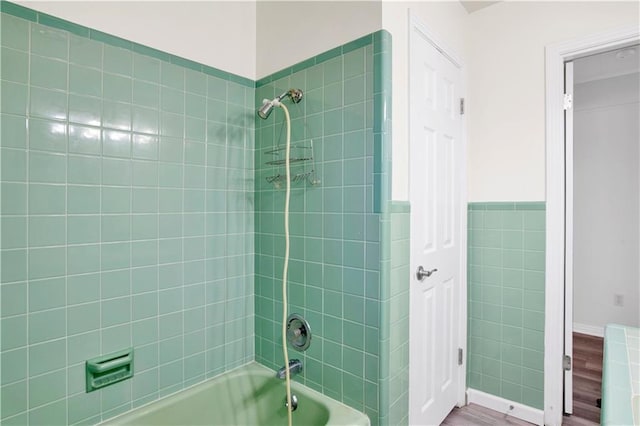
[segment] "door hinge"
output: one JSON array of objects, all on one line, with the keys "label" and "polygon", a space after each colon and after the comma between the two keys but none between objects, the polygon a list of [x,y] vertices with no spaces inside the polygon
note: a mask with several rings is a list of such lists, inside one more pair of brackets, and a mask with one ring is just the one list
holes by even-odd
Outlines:
[{"label": "door hinge", "polygon": [[463,363],[463,350],[462,348],[458,348],[458,365],[462,365]]},{"label": "door hinge", "polygon": [[465,100],[464,98],[460,98],[460,115],[464,115],[465,111]]},{"label": "door hinge", "polygon": [[564,102],[563,104],[564,110],[567,110],[572,108],[573,100],[572,94],[569,94],[565,93],[564,96]]},{"label": "door hinge", "polygon": [[572,369],[572,358],[568,355],[564,355],[563,360],[563,369],[566,371],[571,371]]}]

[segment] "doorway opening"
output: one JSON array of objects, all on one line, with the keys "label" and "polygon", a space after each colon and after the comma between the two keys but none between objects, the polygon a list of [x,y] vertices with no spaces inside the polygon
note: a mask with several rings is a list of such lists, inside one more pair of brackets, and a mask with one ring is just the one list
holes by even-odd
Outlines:
[{"label": "doorway opening", "polygon": [[[565,135],[569,141],[574,139],[574,112],[569,91],[565,92],[565,65],[572,70],[575,61],[605,52],[625,48],[637,44],[640,39],[640,30],[636,27],[629,27],[547,47],[546,54],[546,121],[547,199],[545,317],[545,424],[562,425],[563,414],[573,412],[573,378],[567,357],[573,355],[573,334],[574,312],[573,286],[574,282],[573,248],[575,244],[573,217],[574,177],[573,144],[565,144]],[[574,85],[569,72],[566,88],[571,90]],[[602,251],[608,249],[602,245],[596,248]],[[616,220],[608,213],[607,220]],[[564,323],[564,327],[557,326]]]},{"label": "doorway opening", "polygon": [[600,422],[603,338],[605,326],[611,322],[636,327],[640,326],[637,310],[639,299],[640,218],[639,127],[638,123],[640,95],[640,58],[637,44],[575,59],[565,63],[565,92],[573,95],[571,104],[566,111],[566,208],[566,266],[565,279],[567,291],[565,313],[566,317],[565,352],[572,360],[571,380],[565,383],[565,413],[595,424]]}]

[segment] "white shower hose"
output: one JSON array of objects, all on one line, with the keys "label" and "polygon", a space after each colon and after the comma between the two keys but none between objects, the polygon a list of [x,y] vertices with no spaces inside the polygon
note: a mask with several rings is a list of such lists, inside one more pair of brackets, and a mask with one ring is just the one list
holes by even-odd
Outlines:
[{"label": "white shower hose", "polygon": [[287,284],[288,268],[290,252],[289,223],[289,212],[291,185],[290,176],[290,141],[291,125],[289,112],[286,106],[282,103],[278,101],[273,104],[281,107],[284,112],[287,124],[286,131],[285,165],[286,175],[286,186],[284,212],[285,250],[282,283],[283,308],[282,327],[282,335],[283,353],[285,364],[285,368],[287,403],[288,425],[292,426],[291,383],[286,333],[288,312],[287,311],[288,302],[287,293]]}]

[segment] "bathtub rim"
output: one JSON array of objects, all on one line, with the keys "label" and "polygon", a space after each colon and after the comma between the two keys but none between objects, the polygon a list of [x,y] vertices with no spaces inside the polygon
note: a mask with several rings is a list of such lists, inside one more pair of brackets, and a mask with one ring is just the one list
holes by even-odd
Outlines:
[{"label": "bathtub rim", "polygon": [[[231,378],[235,375],[257,374],[268,378],[271,374],[275,379],[275,371],[253,360],[243,365],[204,380],[146,403],[110,418],[103,420],[95,426],[119,425],[120,421],[134,419],[156,410],[153,406],[167,405],[167,401],[174,399],[184,400],[192,394],[210,387],[214,386],[216,381],[226,376]],[[292,389],[306,394],[310,397],[318,400],[327,407],[329,414],[327,425],[338,425],[371,426],[370,418],[364,413],[303,384],[292,380]]]}]

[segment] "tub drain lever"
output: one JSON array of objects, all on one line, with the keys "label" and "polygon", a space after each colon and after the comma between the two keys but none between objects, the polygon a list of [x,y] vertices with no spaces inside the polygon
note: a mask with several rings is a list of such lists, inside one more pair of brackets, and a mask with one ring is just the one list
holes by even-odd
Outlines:
[{"label": "tub drain lever", "polygon": [[[292,406],[291,411],[295,411],[297,409],[298,405],[298,399],[296,395],[292,394],[291,397],[291,404]],[[287,398],[285,394],[284,402],[285,408],[288,408]]]}]

